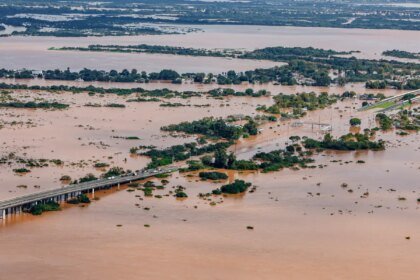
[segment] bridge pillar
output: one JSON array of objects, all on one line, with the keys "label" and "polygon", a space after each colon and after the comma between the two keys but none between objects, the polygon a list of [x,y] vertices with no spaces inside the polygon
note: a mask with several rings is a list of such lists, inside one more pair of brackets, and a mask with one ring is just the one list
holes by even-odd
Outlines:
[{"label": "bridge pillar", "polygon": [[6,209],[2,209],[1,212],[2,212],[1,217],[2,219],[6,219]]},{"label": "bridge pillar", "polygon": [[95,189],[93,187],[92,192],[92,198],[94,198],[95,194]]},{"label": "bridge pillar", "polygon": [[120,187],[120,183],[118,183],[117,188],[119,191]]}]

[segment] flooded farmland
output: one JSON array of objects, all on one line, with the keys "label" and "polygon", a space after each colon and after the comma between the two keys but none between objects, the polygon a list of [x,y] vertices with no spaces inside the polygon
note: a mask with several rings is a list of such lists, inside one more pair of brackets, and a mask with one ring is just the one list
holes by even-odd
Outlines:
[{"label": "flooded farmland", "polygon": [[[252,181],[257,187],[257,192],[239,197],[223,197],[215,207],[196,196],[200,193],[209,191],[218,184],[198,181],[196,175],[174,173],[169,179],[169,186],[183,185],[190,196],[185,200],[177,200],[172,197],[137,199],[136,194],[124,190],[98,193],[100,199],[87,207],[67,207],[59,213],[48,213],[39,218],[24,214],[8,218],[0,229],[2,249],[14,251],[5,258],[0,257],[0,263],[5,265],[1,272],[16,276],[8,279],[20,279],[40,265],[39,280],[48,275],[66,279],[73,267],[82,266],[84,262],[100,254],[101,259],[92,264],[92,279],[102,279],[111,275],[125,275],[130,280],[140,276],[155,279],[159,278],[158,268],[172,269],[173,262],[177,264],[173,271],[176,275],[188,268],[189,274],[183,278],[194,279],[205,274],[204,279],[213,279],[225,274],[251,280],[248,270],[262,278],[270,278],[285,275],[290,279],[302,279],[308,276],[307,267],[312,268],[310,274],[322,280],[332,270],[338,271],[347,279],[348,266],[359,266],[359,279],[392,279],[402,268],[408,277],[416,272],[407,268],[416,266],[419,228],[415,222],[418,212],[419,138],[417,134],[401,137],[389,132],[378,136],[390,142],[386,151],[368,152],[322,153],[316,157],[316,163],[327,165],[321,169],[295,171],[287,170],[267,174],[231,172],[229,180],[240,178]],[[24,91],[15,93],[23,98],[34,97],[55,100],[71,104],[70,109],[53,111],[17,109],[2,109],[1,118],[7,123],[30,119],[30,124],[6,126],[2,129],[2,154],[13,152],[20,156],[38,158],[58,158],[64,162],[63,166],[35,168],[27,175],[14,175],[11,170],[17,166],[1,166],[1,196],[5,198],[61,186],[59,179],[64,173],[76,178],[90,172],[100,174],[91,166],[97,160],[132,169],[143,168],[149,159],[142,157],[130,157],[127,152],[131,146],[152,144],[162,147],[190,140],[163,135],[159,130],[161,126],[206,116],[224,117],[237,113],[256,114],[255,108],[259,105],[270,105],[272,101],[270,97],[255,98],[239,97],[217,100],[200,97],[181,102],[196,104],[210,103],[210,108],[161,108],[158,104],[130,103],[125,109],[83,107],[87,102],[123,102],[127,98],[114,95],[90,96],[86,94],[31,92]],[[261,135],[240,141],[234,148],[239,158],[249,158],[257,151],[270,151],[283,145],[291,135],[304,135],[321,138],[320,131],[309,126],[296,128],[288,121],[265,127]],[[361,103],[347,101],[310,114],[302,120],[332,123],[334,135],[341,135],[350,129],[346,122],[350,116],[359,115],[366,127],[374,126],[372,113],[359,113],[355,110]],[[44,251],[51,244],[61,244],[58,259],[55,251]],[[364,261],[366,257],[378,264],[387,265],[386,270],[376,268]],[[112,136],[138,136],[140,140],[116,139]],[[148,269],[139,270],[136,262],[140,259]],[[346,181],[352,193],[339,186]],[[230,264],[219,270],[208,269],[219,265]],[[198,251],[206,256],[199,259],[193,257]],[[40,253],[32,256],[28,248]],[[369,198],[360,198],[366,192],[370,193]],[[35,260],[50,263],[46,267]],[[15,187],[23,184],[29,187],[25,189]],[[356,160],[364,160],[366,164],[357,164]],[[21,240],[18,245],[12,241],[16,238]],[[108,259],[113,259],[111,268],[108,264]],[[403,195],[407,201],[397,200]],[[253,226],[254,230],[247,230],[246,226]],[[18,269],[24,264],[27,270]],[[181,114],[185,109],[189,114]],[[413,237],[408,242],[406,236]]]},{"label": "flooded farmland", "polygon": [[[420,135],[413,130],[405,135],[397,135],[397,129],[377,130],[373,140],[383,139],[387,148],[382,151],[315,151],[313,156],[315,168],[283,169],[275,172],[220,170],[228,175],[228,179],[214,182],[201,180],[197,171],[172,173],[163,189],[156,189],[151,197],[145,196],[141,190],[124,185],[119,188],[97,191],[90,204],[74,205],[63,203],[61,211],[34,216],[28,213],[13,214],[0,221],[0,279],[125,279],[365,279],[417,279],[420,265],[420,226],[418,222],[420,207]],[[205,94],[188,98],[176,97],[155,102],[126,102],[139,95],[94,94],[85,92],[30,90],[8,90],[4,94],[21,101],[56,102],[70,105],[65,109],[42,109],[0,108],[0,157],[7,157],[6,163],[0,165],[0,196],[1,200],[63,187],[70,182],[59,181],[64,174],[75,180],[89,173],[99,177],[106,169],[94,167],[97,162],[132,170],[145,168],[150,161],[149,157],[130,154],[130,148],[137,146],[154,146],[161,148],[195,141],[198,136],[162,132],[161,127],[208,117],[225,118],[231,115],[257,116],[262,114],[257,108],[274,104],[273,96],[282,93],[288,95],[310,91],[340,95],[346,91],[393,96],[407,91],[392,89],[366,89],[363,83],[349,83],[342,87],[289,86],[270,84],[243,84],[239,85],[148,83],[120,83],[61,81],[37,79],[0,79],[6,83],[48,86],[55,85],[84,86],[91,85],[107,88],[135,88],[206,92],[216,88],[232,88],[238,91],[267,89],[272,95],[258,97],[232,96],[215,98]],[[418,50],[418,31],[408,31],[246,26],[199,26],[204,31],[180,35],[84,38],[10,37],[0,39],[0,67],[41,69],[64,68],[80,69],[84,67],[103,69],[135,68],[148,71],[170,68],[182,72],[222,72],[232,68],[239,71],[261,67],[271,67],[274,62],[232,59],[153,55],[56,52],[48,51],[49,47],[120,43],[128,44],[145,43],[210,48],[238,48],[251,49],[272,46],[310,46],[343,50],[361,50],[360,57],[380,59],[382,50],[393,49]],[[333,137],[378,126],[375,110],[359,111],[363,101],[356,98],[346,98],[324,108],[311,111],[299,119],[281,119],[262,123],[258,135],[240,139],[228,149],[240,159],[248,160],[259,152],[267,152],[286,147],[294,136],[322,139],[326,133],[320,124],[329,124]],[[236,195],[200,196],[237,179],[252,182],[255,191]],[[19,174],[14,171],[24,165],[15,158],[57,160],[61,163],[48,162],[48,166],[31,168],[29,173]],[[174,198],[176,186],[183,186],[189,198]],[[360,118],[361,127],[350,127],[350,118]],[[159,105],[170,102],[184,105],[176,107],[163,107]],[[106,104],[124,104],[124,107],[107,107]],[[411,104],[406,109],[418,108],[418,104]],[[159,185],[162,178],[152,178]]]}]

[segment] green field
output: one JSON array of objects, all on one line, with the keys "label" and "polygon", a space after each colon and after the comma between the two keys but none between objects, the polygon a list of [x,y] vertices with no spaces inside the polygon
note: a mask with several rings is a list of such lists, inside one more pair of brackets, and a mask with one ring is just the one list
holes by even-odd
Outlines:
[{"label": "green field", "polygon": [[374,105],[369,109],[377,109],[377,108],[381,109],[385,109],[390,107],[396,104],[395,103],[394,101],[388,101],[386,102],[375,105]]}]

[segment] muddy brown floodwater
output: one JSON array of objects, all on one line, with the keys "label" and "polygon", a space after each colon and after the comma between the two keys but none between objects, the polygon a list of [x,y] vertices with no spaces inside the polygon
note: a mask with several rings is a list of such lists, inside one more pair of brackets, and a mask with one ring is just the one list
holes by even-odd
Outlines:
[{"label": "muddy brown floodwater", "polygon": [[[196,174],[173,174],[164,190],[157,190],[153,193],[162,197],[143,198],[142,191],[127,192],[125,187],[96,193],[99,199],[84,207],[66,205],[61,212],[46,213],[39,217],[23,214],[8,217],[0,226],[0,279],[94,279],[383,279],[416,279],[420,263],[419,206],[419,135],[414,133],[402,138],[391,131],[376,136],[387,141],[388,150],[379,152],[326,152],[315,156],[316,164],[325,164],[324,168],[283,171],[265,174],[254,172],[229,172],[229,181],[239,178],[252,182],[257,188],[256,192],[232,197],[212,197],[208,200],[198,198],[198,194],[208,192],[222,184],[200,181]],[[5,125],[1,130],[1,155],[12,153],[25,158],[62,159],[65,165],[34,168],[28,175],[18,176],[11,170],[21,165],[0,165],[0,195],[3,199],[60,186],[59,179],[64,173],[76,178],[91,172],[98,175],[102,172],[91,167],[96,160],[125,168],[137,169],[146,166],[147,157],[129,157],[128,150],[132,146],[153,144],[162,147],[190,141],[195,138],[174,138],[158,130],[161,126],[209,116],[224,117],[231,114],[256,115],[256,106],[273,104],[272,97],[237,97],[218,100],[205,97],[169,100],[186,104],[210,104],[210,107],[187,107],[169,108],[159,107],[159,103],[127,103],[125,96],[54,93],[39,91],[15,91],[11,95],[20,100],[53,100],[71,105],[67,110],[0,109],[0,118]],[[232,148],[240,158],[249,158],[258,151],[269,151],[283,146],[291,135],[322,137],[322,133],[310,125],[295,128],[290,121],[265,124],[260,135],[242,140]],[[362,119],[362,129],[375,127],[373,112],[357,112],[360,101],[347,100],[320,111],[311,112],[301,121],[330,123],[336,136],[349,132],[348,120],[354,115]],[[181,201],[168,193],[177,185],[184,186],[189,197]],[[85,103],[124,103],[127,108],[85,107]],[[138,136],[141,140],[124,140],[113,136]],[[15,187],[22,184],[27,185],[27,189]],[[356,160],[364,160],[366,164],[357,164]],[[347,188],[340,187],[345,181]]]},{"label": "muddy brown floodwater", "polygon": [[[326,152],[314,155],[316,169],[288,170],[265,174],[256,172],[228,172],[228,182],[238,179],[250,181],[257,187],[255,192],[234,196],[216,196],[205,199],[197,197],[199,193],[207,193],[225,183],[200,181],[196,173],[172,174],[165,189],[153,191],[159,197],[144,197],[142,190],[127,191],[127,186],[95,193],[99,199],[86,206],[62,205],[62,211],[45,213],[39,217],[26,214],[12,215],[0,221],[0,280],[89,279],[94,280],[137,279],[197,279],[372,280],[418,279],[420,263],[420,225],[419,221],[420,175],[420,137],[418,133],[401,136],[392,131],[378,132],[376,138],[387,140],[387,150],[377,152]],[[162,147],[193,141],[195,137],[173,137],[160,131],[160,126],[199,119],[206,116],[225,117],[232,114],[257,115],[256,108],[260,105],[272,105],[272,97],[235,97],[218,100],[203,96],[186,99],[173,98],[168,101],[210,107],[160,107],[158,103],[126,103],[131,96],[74,94],[19,90],[10,95],[19,100],[47,100],[69,104],[70,108],[63,110],[0,109],[0,157],[11,156],[27,159],[60,159],[64,164],[32,168],[27,175],[18,175],[12,170],[24,166],[12,159],[10,164],[0,164],[0,200],[64,186],[58,181],[63,174],[75,179],[90,173],[99,175],[104,171],[93,168],[95,161],[129,169],[144,168],[150,159],[128,155],[132,146],[151,145]],[[231,69],[242,70],[273,66],[273,62],[156,55],[81,53],[48,51],[48,47],[83,46],[91,44],[151,44],[206,48],[236,48],[251,49],[272,46],[293,46],[359,50],[358,57],[380,58],[383,50],[396,49],[417,52],[419,44],[418,31],[242,26],[199,26],[205,31],[181,35],[87,38],[14,37],[0,38],[0,67],[18,69],[84,68],[113,69],[133,68],[150,71],[172,68],[180,72],[221,72]],[[260,135],[241,140],[230,149],[241,159],[248,159],[259,151],[269,151],[284,147],[290,136],[295,135],[321,138],[323,133],[311,125],[295,126],[292,120],[264,124]],[[358,116],[362,121],[361,129],[375,127],[374,111],[358,112],[361,102],[357,100],[347,100],[308,114],[301,121],[331,124],[334,137],[350,132],[349,119]],[[403,92],[395,90],[366,90],[362,84],[350,84],[343,87],[311,87],[243,84],[227,86],[239,91],[246,88],[267,89],[273,94],[310,91],[340,94],[346,90],[394,95]],[[92,83],[96,86],[110,87],[207,91],[219,85],[151,83],[145,84],[121,83]],[[59,81],[1,79],[0,82],[34,85],[65,85],[86,86],[91,83]],[[170,193],[178,184],[185,187],[189,198],[178,200]],[[87,103],[104,105],[111,103],[125,104],[127,108],[85,107]],[[137,136],[139,140],[125,140],[130,136]]]},{"label": "muddy brown floodwater", "polygon": [[146,90],[152,90],[165,88],[176,91],[184,91],[207,92],[213,89],[224,88],[231,88],[237,91],[244,91],[249,88],[251,88],[255,91],[264,89],[269,91],[273,95],[280,93],[291,94],[302,92],[317,92],[315,93],[326,92],[329,94],[341,94],[345,91],[354,91],[360,93],[376,93],[380,92],[388,96],[400,94],[406,92],[406,90],[388,89],[365,89],[365,83],[350,83],[343,86],[333,86],[327,87],[307,86],[297,85],[293,86],[281,85],[271,83],[259,84],[242,83],[239,85],[218,85],[217,83],[205,84],[201,84],[185,81],[181,84],[174,84],[170,82],[163,82],[155,81],[147,83],[131,83],[109,82],[96,82],[74,81],[44,80],[46,79],[18,79],[0,78],[0,83],[13,84],[32,86],[49,86],[60,85],[80,87],[86,87],[91,85],[97,87],[101,87],[106,89],[111,88],[122,88],[126,89],[137,88],[142,88]]}]

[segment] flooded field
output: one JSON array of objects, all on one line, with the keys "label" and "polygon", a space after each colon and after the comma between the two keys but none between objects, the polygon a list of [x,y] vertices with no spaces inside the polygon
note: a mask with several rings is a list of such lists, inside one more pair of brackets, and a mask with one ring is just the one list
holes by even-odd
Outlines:
[{"label": "flooded field", "polygon": [[73,70],[79,70],[85,68],[107,70],[114,69],[118,70],[135,68],[146,72],[159,71],[164,68],[175,70],[179,72],[191,72],[220,73],[229,70],[243,71],[258,68],[266,68],[280,64],[266,61],[201,57],[176,56],[157,54],[94,53],[50,51],[49,47],[81,47],[93,44],[108,44],[129,45],[140,44],[163,45],[212,49],[219,48],[251,49],[277,46],[298,47],[312,47],[328,49],[332,48],[339,51],[362,51],[353,55],[362,58],[382,58],[381,53],[386,50],[394,49],[417,52],[419,41],[416,31],[347,29],[329,28],[272,27],[266,26],[215,26],[188,26],[201,29],[201,32],[194,32],[182,35],[154,35],[114,37],[61,38],[53,37],[13,37],[1,38],[0,51],[0,68],[17,69],[25,68],[38,70],[55,69],[65,69],[69,67]]},{"label": "flooded field", "polygon": [[[385,152],[335,153],[316,157],[317,163],[329,165],[322,169],[294,171],[286,170],[268,174],[247,173],[241,174],[231,172],[229,180],[240,178],[252,181],[258,187],[255,193],[242,196],[221,198],[222,204],[210,206],[208,201],[197,198],[198,193],[211,191],[218,183],[197,182],[197,178],[175,173],[169,180],[171,186],[184,185],[190,198],[179,200],[172,197],[137,199],[134,193],[123,190],[99,193],[100,200],[86,207],[70,207],[58,213],[45,214],[41,217],[22,215],[11,217],[0,230],[2,250],[12,252],[0,255],[1,275],[7,275],[7,279],[20,279],[36,272],[35,280],[51,276],[70,280],[75,267],[81,267],[91,261],[89,272],[82,270],[79,276],[94,279],[110,279],[114,277],[161,279],[162,271],[171,270],[171,279],[211,279],[228,277],[247,279],[328,279],[332,273],[342,279],[395,279],[402,275],[410,279],[417,274],[419,255],[418,203],[419,135],[397,138],[391,134],[384,136],[393,142]],[[250,147],[266,149],[263,141],[250,139],[248,143],[239,144],[238,153]],[[278,142],[297,132],[282,128]],[[81,150],[77,158],[89,158],[88,150]],[[113,154],[109,151],[100,151],[90,148],[92,154]],[[56,176],[62,172],[47,172],[42,176]],[[352,193],[339,186],[346,181]],[[47,150],[48,142],[38,146],[40,151]],[[65,159],[66,151],[53,154]],[[367,164],[355,164],[363,158]],[[310,128],[299,133],[311,134]],[[366,191],[370,194],[368,198],[361,198]],[[333,159],[348,163],[331,163]],[[400,201],[399,196],[403,196],[408,200]],[[254,230],[247,230],[246,226],[253,226]],[[156,193],[167,194],[167,189]],[[266,139],[273,134],[267,132]],[[48,249],[54,244],[55,250]],[[75,155],[66,155],[70,159]]]},{"label": "flooded field", "polygon": [[[393,279],[402,272],[408,278],[417,274],[419,237],[418,214],[419,137],[416,133],[402,138],[392,131],[378,136],[389,141],[387,150],[380,152],[357,152],[323,153],[316,157],[316,164],[328,165],[321,169],[293,171],[289,170],[266,174],[230,172],[229,182],[238,177],[253,182],[257,187],[257,192],[241,196],[214,198],[216,206],[196,196],[200,193],[208,192],[221,184],[199,181],[195,174],[172,174],[167,190],[157,191],[164,198],[137,198],[136,193],[112,190],[98,193],[100,200],[86,207],[67,206],[59,213],[49,213],[37,218],[26,214],[8,217],[0,228],[2,250],[14,252],[6,255],[0,253],[1,275],[11,279],[21,279],[37,271],[35,279],[49,277],[72,278],[73,269],[91,261],[89,277],[93,279],[108,279],[124,275],[124,279],[161,279],[162,270],[172,270],[172,279],[211,279],[227,277],[249,279],[306,279],[327,279],[332,272],[344,279]],[[136,103],[124,103],[127,98],[114,95],[89,96],[85,93],[77,94],[18,91],[12,94],[23,100],[34,98],[52,100],[70,104],[70,109],[53,111],[18,109],[1,109],[1,119],[6,123],[1,130],[2,140],[1,154],[15,153],[21,157],[34,158],[62,159],[64,165],[33,169],[25,176],[13,175],[14,166],[0,166],[0,196],[6,198],[60,186],[59,179],[64,173],[76,178],[91,172],[101,174],[91,166],[96,160],[131,169],[143,168],[149,159],[142,157],[130,157],[127,152],[131,146],[152,144],[163,147],[194,139],[174,138],[158,131],[161,126],[207,116],[225,117],[230,114],[256,114],[255,108],[259,105],[271,105],[272,97],[212,99],[203,97],[186,100],[170,100],[194,104],[212,104],[207,108],[161,108],[158,104]],[[322,137],[322,132],[309,126],[293,127],[291,121],[266,125],[261,135],[242,140],[233,148],[239,158],[249,158],[258,151],[269,151],[283,146],[291,135]],[[344,101],[323,110],[310,113],[302,121],[326,122],[332,124],[334,136],[349,132],[348,119],[352,116],[361,117],[364,129],[375,126],[372,112],[357,113],[361,101]],[[185,186],[189,197],[183,201],[164,195],[175,185]],[[112,102],[127,104],[126,108],[95,108],[82,106],[88,102],[104,104]],[[112,138],[114,136],[138,136],[141,140],[127,140]],[[348,183],[351,193],[339,186],[344,182]],[[27,189],[15,188],[21,184],[28,185]],[[31,123],[9,125],[25,120]],[[364,160],[366,164],[356,164],[356,160]],[[57,250],[45,250],[54,244]],[[144,268],[140,269],[137,262],[141,262]],[[370,196],[362,198],[367,191]],[[351,267],[358,267],[357,273]]]},{"label": "flooded field", "polygon": [[[154,197],[146,197],[141,190],[132,190],[127,186],[94,192],[96,199],[85,205],[62,204],[62,211],[45,213],[38,217],[25,213],[11,215],[0,221],[0,280],[42,279],[204,279],[371,280],[418,279],[420,263],[419,183],[420,161],[420,135],[414,131],[402,136],[393,129],[377,132],[375,138],[386,140],[386,151],[326,151],[313,154],[315,168],[269,172],[224,170],[229,178],[218,182],[202,181],[196,172],[172,173],[165,188],[154,190]],[[134,170],[144,168],[151,159],[129,153],[130,147],[154,145],[160,148],[195,141],[197,136],[174,136],[160,130],[162,126],[200,119],[207,116],[222,117],[239,114],[253,116],[258,115],[257,106],[274,104],[273,96],[212,98],[205,94],[199,97],[162,99],[166,102],[188,105],[180,107],[160,107],[161,102],[126,102],[137,95],[126,96],[26,90],[10,90],[10,96],[21,101],[47,101],[68,104],[69,108],[60,110],[0,108],[0,158],[8,157],[11,163],[0,164],[0,200],[62,187],[61,177],[66,174],[75,180],[89,173],[99,176],[104,170],[93,166],[99,162]],[[134,43],[159,44],[214,48],[255,48],[278,45],[328,48],[333,44],[337,50],[362,50],[361,56],[378,59],[382,50],[393,49],[416,50],[418,39],[409,31],[231,26],[208,26],[201,32],[182,35],[88,38],[1,37],[0,52],[0,68],[76,68],[88,67],[108,69],[136,68],[149,71],[171,68],[180,71],[224,71],[228,66],[240,70],[266,66],[266,62],[146,55],[52,52],[46,50],[50,47],[113,43],[129,44]],[[263,124],[259,134],[239,141],[229,149],[240,159],[249,159],[259,151],[269,152],[286,146],[291,135],[321,139],[325,133],[318,124],[330,124],[333,137],[376,127],[375,111],[358,111],[363,101],[355,98],[340,101],[321,110],[310,111],[300,119],[280,120]],[[0,79],[0,82],[47,86],[55,85],[94,86],[109,88],[135,88],[206,92],[221,86],[213,84],[129,83],[114,83]],[[337,87],[282,86],[271,84],[222,86],[242,91],[248,88],[269,90],[272,95],[314,91],[318,93],[341,94],[345,91],[354,91],[358,94],[379,93],[389,96],[404,93],[399,90],[368,90],[360,83]],[[256,186],[255,192],[236,195],[200,196],[236,179],[242,179]],[[31,172],[20,175],[13,170],[24,166],[15,159],[47,159],[48,166],[30,168]],[[176,186],[183,186],[189,198],[174,198],[173,193]],[[349,120],[354,117],[362,119],[360,128],[349,126]],[[124,104],[122,108],[109,108],[106,104]],[[162,179],[153,178],[157,185]]]},{"label": "flooded field", "polygon": [[[188,109],[188,115],[180,114],[186,108],[167,108],[159,107],[159,102],[147,103],[126,103],[126,100],[133,97],[119,97],[115,95],[95,96],[89,96],[85,93],[81,94],[53,94],[42,92],[37,92],[28,98],[40,98],[70,104],[70,109],[52,111],[24,109],[1,109],[0,114],[5,127],[1,131],[3,144],[0,151],[4,155],[15,151],[19,156],[26,155],[33,158],[60,159],[70,166],[68,172],[73,178],[80,177],[89,172],[101,173],[100,170],[91,170],[95,160],[106,161],[115,165],[135,170],[145,167],[147,159],[143,158],[131,158],[128,152],[131,147],[141,145],[151,145],[168,146],[186,141],[180,138],[168,138],[160,133],[160,127],[190,119],[199,119],[205,116],[225,117],[229,115],[242,113],[245,108],[256,115],[255,107],[259,104],[271,104],[271,98],[238,98],[234,100],[195,99],[186,101],[171,99],[171,102],[181,102],[194,105],[212,104],[211,109],[194,107]],[[68,170],[62,166],[35,170],[26,176],[5,176],[15,167],[11,166],[5,170],[1,168],[2,172],[0,182],[1,186],[10,186],[0,190],[1,197],[8,197],[32,190],[16,189],[16,185],[27,184],[30,188],[34,185],[40,185],[44,187],[55,187],[59,184],[58,179]],[[111,103],[125,104],[127,108],[106,108],[84,107],[88,103],[105,105]],[[24,101],[28,93],[24,91],[16,94],[19,99]],[[128,140],[112,137],[128,137],[137,136],[141,140]],[[228,103],[229,110],[223,109]]]},{"label": "flooded field", "polygon": [[[17,156],[29,159],[58,159],[64,161],[64,165],[56,166],[52,164],[47,168],[35,168],[27,175],[13,175],[12,169],[18,168],[22,164],[6,165],[0,166],[0,182],[2,186],[0,193],[3,198],[60,186],[59,179],[62,175],[69,175],[74,179],[91,172],[99,174],[103,171],[92,168],[95,162],[104,162],[129,169],[136,170],[144,167],[149,160],[144,157],[132,157],[128,152],[130,148],[138,145],[163,147],[194,140],[194,137],[182,138],[174,138],[160,131],[160,127],[179,122],[199,119],[206,116],[223,117],[238,114],[253,116],[259,114],[255,109],[262,105],[270,106],[273,102],[272,97],[232,97],[219,100],[203,96],[184,100],[180,98],[169,99],[174,103],[179,102],[193,107],[160,107],[160,102],[134,102],[126,103],[133,96],[101,95],[90,96],[86,93],[75,94],[69,93],[51,93],[40,91],[16,91],[11,95],[18,100],[46,100],[69,104],[71,108],[63,110],[17,109],[8,108],[0,110],[2,143],[0,151],[3,156],[13,153]],[[251,158],[255,152],[263,147],[273,150],[278,145],[284,146],[290,136],[294,135],[322,137],[320,130],[311,126],[292,127],[294,120],[282,121],[277,124],[267,124],[260,136],[242,140],[234,148],[239,157]],[[376,124],[373,112],[356,112],[362,102],[351,103],[347,101],[323,110],[312,112],[302,119],[303,122],[327,123],[332,126],[334,135],[341,136],[349,131],[348,119],[355,116],[363,120],[363,128],[374,128]],[[127,108],[86,107],[87,104],[105,105],[110,104],[124,104]],[[122,139],[131,136],[140,138],[133,140]],[[28,189],[15,187],[19,185],[27,185]],[[210,107],[196,107],[192,105],[205,105]],[[32,188],[41,185],[40,189]],[[385,137],[392,137],[386,133]],[[187,114],[182,113],[187,110]]]},{"label": "flooded field", "polygon": [[325,92],[329,94],[340,94],[346,91],[354,91],[358,93],[376,93],[380,92],[388,96],[400,94],[405,92],[405,90],[390,89],[366,89],[364,83],[349,83],[344,86],[338,86],[332,85],[328,87],[312,86],[305,86],[297,85],[293,86],[281,85],[271,83],[261,84],[250,84],[245,82],[238,85],[219,85],[215,83],[207,84],[202,84],[190,82],[185,82],[181,84],[174,84],[170,82],[160,82],[156,81],[147,83],[100,82],[68,81],[37,79],[16,79],[0,78],[0,83],[25,85],[30,86],[57,86],[62,85],[80,87],[86,87],[90,85],[107,89],[114,88],[122,88],[126,89],[137,88],[142,88],[146,90],[166,89],[183,92],[184,91],[207,92],[213,89],[224,88],[230,88],[236,91],[243,91],[249,88],[253,89],[254,91],[263,90],[268,90],[273,95],[280,93],[289,94],[293,94],[301,92],[314,92],[318,93]]}]

